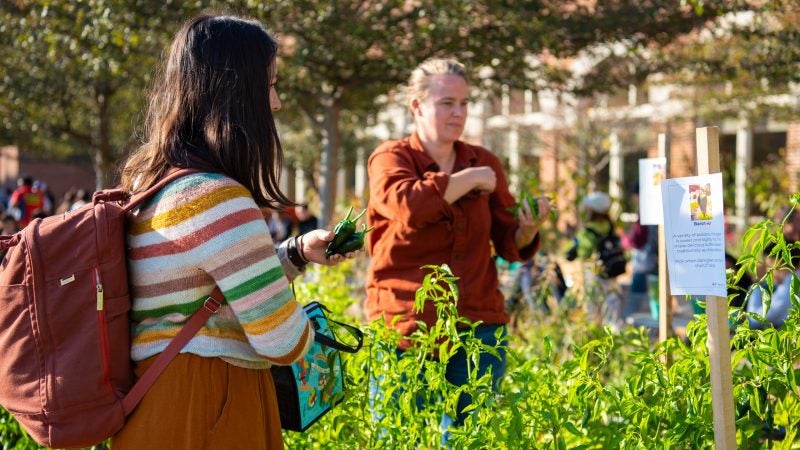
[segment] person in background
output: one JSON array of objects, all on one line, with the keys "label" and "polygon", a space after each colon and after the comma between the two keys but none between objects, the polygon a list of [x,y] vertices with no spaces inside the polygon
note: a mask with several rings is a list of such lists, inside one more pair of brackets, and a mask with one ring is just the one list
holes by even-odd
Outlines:
[{"label": "person in background", "polygon": [[534,257],[522,262],[509,263],[498,256],[497,260],[498,272],[505,274],[505,279],[501,276],[501,287],[505,292],[507,311],[512,315],[521,308],[523,302],[529,311],[539,311],[549,313],[551,309],[548,300],[551,296],[556,304],[560,303],[567,289],[563,274],[556,260],[542,251],[538,251]]},{"label": "person in background", "polygon": [[43,200],[43,204],[41,214],[48,216],[53,214],[55,206],[55,199],[53,195],[50,191],[47,184],[43,181],[39,180],[35,180],[33,186],[33,191],[41,193]]},{"label": "person in background", "polygon": [[9,210],[18,222],[20,227],[23,228],[29,224],[36,214],[44,208],[44,195],[40,192],[33,189],[34,180],[29,176],[23,176],[18,181],[18,187],[12,194],[9,201]]},{"label": "person in background", "polygon": [[[539,251],[535,257],[527,262],[526,265],[531,265],[530,280],[527,284],[523,277],[522,284],[524,290],[526,284],[529,286],[528,290],[533,291],[535,287],[539,286],[543,289],[546,288],[548,296],[552,296],[556,303],[560,303],[567,291],[567,284],[560,266],[556,258],[546,253]],[[551,311],[546,301],[542,302],[533,297],[534,293],[530,292],[529,299],[535,303],[531,305],[532,309],[537,303],[544,311]]]},{"label": "person in background", "polygon": [[[469,88],[465,66],[455,60],[438,58],[425,61],[414,69],[408,83],[408,103],[416,126],[411,136],[380,144],[367,160],[370,195],[367,210],[367,223],[374,228],[367,245],[371,258],[366,284],[367,296],[365,307],[369,320],[382,319],[402,335],[408,336],[418,329],[419,320],[432,327],[437,320],[435,307],[428,302],[419,314],[413,308],[416,290],[421,286],[425,273],[421,266],[447,264],[458,279],[458,311],[464,318],[481,322],[475,329],[475,336],[490,348],[503,342],[509,317],[505,311],[503,295],[498,288],[497,270],[491,258],[493,246],[497,255],[510,262],[532,258],[540,244],[538,236],[540,222],[533,218],[529,205],[525,204],[517,219],[510,211],[515,205],[501,161],[487,149],[460,140],[466,123]],[[479,376],[490,370],[496,387],[505,370],[505,354],[501,345],[497,356],[485,352],[477,363]],[[462,349],[448,360],[445,376],[450,383],[461,387],[468,378],[466,354]],[[472,400],[464,393],[458,400],[458,417],[443,416],[441,425],[446,439],[449,426],[462,424],[468,413],[462,411]],[[539,198],[539,217],[547,217],[550,207],[547,199]],[[397,352],[399,357],[411,344],[403,339]],[[373,385],[373,399],[384,395]]]},{"label": "person in background", "polygon": [[[789,249],[791,264],[787,265],[781,260],[782,267],[773,271],[773,290],[771,295],[769,309],[764,312],[764,292],[769,287],[762,284],[755,286],[746,299],[746,311],[763,316],[767,323],[762,322],[752,316],[749,317],[750,327],[754,329],[763,329],[770,326],[777,328],[781,327],[785,321],[792,306],[791,297],[791,286],[793,277],[800,277],[800,248],[796,247],[800,242],[800,214],[794,206],[780,210],[776,220],[777,224],[784,220],[782,233]],[[774,248],[774,244],[770,244],[764,249],[765,261],[765,267],[769,268],[774,267],[777,261],[774,255],[770,255]]]},{"label": "person in background", "polygon": [[[2,231],[0,234],[5,235],[12,235],[18,232],[20,228],[16,220],[12,215],[7,213],[3,213],[1,217],[2,223]],[[0,262],[1,262],[9,249],[0,250]]]},{"label": "person in background", "polygon": [[2,215],[2,235],[12,235],[18,232],[20,229],[19,225],[15,218],[10,214],[6,213]]},{"label": "person in background", "polygon": [[306,204],[298,205],[294,209],[297,219],[297,234],[304,234],[318,227],[318,218],[314,215],[311,212]]},{"label": "person in background", "polygon": [[521,288],[520,277],[520,273],[522,262],[518,261],[512,262],[507,261],[498,255],[494,255],[494,259],[497,270],[499,283],[498,287],[501,291],[505,299],[506,312],[510,315],[513,322],[515,314],[517,317],[525,305],[523,302],[524,297]]},{"label": "person in background", "polygon": [[260,207],[276,209],[295,205],[278,188],[283,155],[273,115],[282,106],[276,90],[278,42],[257,22],[230,16],[201,15],[188,20],[177,33],[169,49],[149,102],[146,142],[127,158],[122,171],[122,188],[134,194],[150,188],[173,167],[193,168],[200,171],[172,182],[130,214],[127,228],[128,260],[131,289],[132,358],[137,376],[141,376],[217,286],[223,294],[222,306],[165,369],[112,440],[113,449],[282,449],[283,441],[275,387],[269,366],[287,365],[302,358],[314,340],[314,330],[300,303],[293,296],[289,282],[303,271],[307,263],[335,264],[355,254],[325,256],[325,249],[335,233],[319,229],[274,245]]},{"label": "person in background", "polygon": [[291,219],[285,214],[278,210],[271,210],[267,220],[267,225],[271,235],[272,239],[275,243],[279,243],[283,242],[289,238],[291,233],[292,225]]},{"label": "person in background", "polygon": [[[653,225],[643,225],[637,219],[631,226],[630,232],[625,237],[628,244],[631,256],[631,282],[630,287],[622,314],[622,318],[625,319],[640,311],[648,298],[647,275],[658,275],[658,227]],[[639,187],[637,182],[630,192],[631,198],[638,211],[640,207],[639,200]]]},{"label": "person in background", "polygon": [[76,210],[91,202],[92,193],[87,190],[81,188],[77,190],[75,195],[75,199],[70,206],[69,211]]},{"label": "person in background", "polygon": [[8,204],[13,190],[7,186],[2,186],[0,189],[0,211],[4,212],[8,210]]},{"label": "person in background", "polygon": [[73,204],[77,198],[77,189],[73,186],[68,189],[65,193],[61,201],[57,206],[55,212],[56,216],[70,211]]},{"label": "person in background", "polygon": [[589,212],[585,225],[578,230],[573,246],[567,254],[567,260],[580,259],[583,263],[584,284],[588,295],[586,304],[590,317],[609,325],[617,327],[621,324],[620,318],[622,301],[618,285],[614,277],[603,275],[607,269],[599,257],[601,241],[607,236],[615,239],[616,235],[613,223],[609,215],[611,201],[607,193],[594,191],[588,194],[581,201],[581,206]]}]

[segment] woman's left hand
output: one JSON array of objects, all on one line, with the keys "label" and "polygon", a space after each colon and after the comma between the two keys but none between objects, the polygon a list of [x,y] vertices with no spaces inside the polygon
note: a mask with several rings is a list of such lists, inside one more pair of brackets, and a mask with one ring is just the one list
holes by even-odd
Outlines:
[{"label": "woman's left hand", "polygon": [[334,238],[335,233],[329,230],[317,229],[304,234],[299,237],[297,245],[301,248],[302,253],[309,262],[325,265],[335,265],[347,259],[351,259],[364,250],[354,252],[349,252],[344,255],[339,254],[335,254],[329,257],[326,256],[325,251],[329,243]]},{"label": "woman's left hand", "polygon": [[534,217],[532,210],[528,202],[523,201],[519,210],[519,227],[515,236],[515,240],[518,248],[523,248],[530,244],[534,239],[539,230],[543,219],[547,217],[551,209],[551,205],[549,201],[546,197],[542,196],[538,198],[538,217]]}]

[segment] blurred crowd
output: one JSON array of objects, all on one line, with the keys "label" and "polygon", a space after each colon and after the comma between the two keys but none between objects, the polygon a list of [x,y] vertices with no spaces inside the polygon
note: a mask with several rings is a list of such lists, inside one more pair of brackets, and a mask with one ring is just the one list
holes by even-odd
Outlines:
[{"label": "blurred crowd", "polygon": [[7,187],[0,190],[0,214],[2,218],[3,229],[2,234],[6,235],[13,234],[27,226],[32,220],[71,211],[91,202],[92,192],[86,190],[73,187],[68,190],[61,199],[57,199],[52,193],[45,182],[26,175],[20,177],[15,188]]},{"label": "blurred crowd", "polygon": [[[658,226],[640,224],[638,219],[621,225],[609,216],[610,198],[604,192],[591,192],[580,203],[585,219],[568,237],[572,243],[566,253],[554,252],[550,254],[540,251],[532,260],[511,263],[496,257],[501,289],[506,297],[506,309],[513,317],[524,310],[550,313],[554,307],[574,308],[577,296],[582,298],[584,311],[596,322],[616,328],[626,325],[659,324],[659,269]],[[725,252],[726,269],[733,274],[738,274],[728,287],[728,301],[730,306],[749,313],[746,317],[751,329],[780,328],[786,320],[792,308],[791,287],[794,279],[800,279],[800,211],[785,207],[774,219],[774,223],[783,223],[783,235],[791,254],[791,264],[783,264],[773,243],[764,249],[757,273],[742,272],[735,256]],[[704,313],[700,298],[691,297],[682,303],[673,299],[673,310],[682,309],[690,314]],[[629,193],[632,205],[638,207],[638,186],[634,186]],[[613,269],[614,255],[622,255],[622,269]],[[772,284],[761,281],[771,271]],[[731,323],[732,329],[739,324]]]}]

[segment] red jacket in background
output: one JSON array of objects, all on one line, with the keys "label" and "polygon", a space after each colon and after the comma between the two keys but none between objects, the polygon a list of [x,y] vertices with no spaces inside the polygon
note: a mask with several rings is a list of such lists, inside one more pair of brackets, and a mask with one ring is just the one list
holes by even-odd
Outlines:
[{"label": "red jacket in background", "polygon": [[44,196],[42,192],[33,190],[31,186],[24,185],[17,188],[12,194],[9,201],[9,208],[17,207],[21,213],[18,221],[20,228],[27,226],[33,218],[33,216],[44,208]]}]

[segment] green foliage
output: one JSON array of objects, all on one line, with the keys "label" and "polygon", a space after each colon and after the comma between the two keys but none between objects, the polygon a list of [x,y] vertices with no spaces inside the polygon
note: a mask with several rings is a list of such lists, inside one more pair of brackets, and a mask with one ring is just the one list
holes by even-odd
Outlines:
[{"label": "green foliage", "polygon": [[[672,338],[661,344],[653,342],[645,329],[626,329],[616,333],[588,322],[578,309],[582,300],[572,299],[548,315],[538,312],[528,313],[511,332],[508,345],[508,368],[499,393],[492,393],[489,379],[471,379],[463,391],[472,393],[475,400],[473,415],[451,437],[452,448],[580,448],[587,449],[712,448],[714,444],[710,373],[705,315],[699,315],[688,326],[686,339]],[[445,267],[429,267],[416,303],[434,302],[441,320],[431,327],[425,327],[411,339],[418,345],[398,360],[394,350],[400,337],[379,322],[368,324],[366,349],[347,360],[349,392],[346,400],[306,433],[284,433],[289,448],[438,448],[440,413],[452,410],[457,389],[443,381],[443,362],[427,357],[437,350],[445,357],[458,345],[459,326],[470,325],[454,314],[457,296],[449,270]],[[800,280],[794,280],[793,310],[787,323],[780,330],[752,331],[743,320],[733,335],[733,380],[738,448],[795,448],[800,420],[800,401],[797,387],[800,325]],[[752,270],[761,260],[760,253],[771,242],[780,265],[772,270],[784,270],[794,243],[784,243],[779,225],[765,222],[751,228],[745,238],[746,249],[739,261]],[[369,376],[380,379],[389,400],[381,399],[370,407],[368,385]],[[416,396],[439,400],[423,410],[416,409]],[[467,338],[465,346],[469,355],[492,350],[471,345]],[[358,301],[345,296],[327,301],[352,305]],[[733,307],[730,311],[732,324],[746,313]],[[426,377],[417,378],[424,367]],[[728,283],[736,281],[733,272]]]},{"label": "green foliage", "polygon": [[[789,181],[785,175],[785,167],[783,163],[786,159],[786,149],[780,149],[778,153],[769,155],[765,163],[752,167],[748,173],[746,188],[748,197],[752,199],[754,205],[764,217],[774,217],[783,206],[786,198],[790,193]],[[727,198],[736,198],[732,196]]]},{"label": "green foliage", "polygon": [[[471,414],[462,427],[452,430],[451,447],[457,449],[499,448],[586,449],[714,448],[713,417],[705,315],[698,315],[688,324],[686,339],[672,338],[662,343],[654,343],[646,330],[630,328],[617,332],[593,324],[581,311],[582,303],[592,299],[567,298],[550,313],[524,312],[511,330],[507,345],[508,368],[498,392],[492,392],[491,376],[478,377],[474,370],[466,385],[457,388],[444,380],[444,362],[461,347],[473,363],[480,352],[496,352],[472,337],[474,324],[457,315],[456,279],[447,266],[428,266],[415,302],[416,309],[430,303],[436,308],[439,319],[432,327],[424,326],[410,338],[413,344],[399,359],[396,350],[401,337],[380,321],[362,325],[365,335],[364,349],[353,355],[344,355],[347,391],[344,401],[304,433],[284,432],[287,449],[327,449],[440,448],[439,420],[443,412],[454,413],[459,393],[472,394]],[[737,324],[732,335],[732,369],[737,447],[752,449],[796,449],[800,424],[799,371],[797,363],[800,358],[800,279],[792,274],[792,310],[781,329],[753,330],[743,318],[762,318],[731,307],[730,322]],[[363,295],[363,263],[352,259],[336,267],[312,267],[301,281],[295,283],[296,296],[305,303],[317,299],[330,309],[332,319],[352,323],[360,323],[359,300]],[[763,263],[764,251],[771,244],[776,263],[762,272],[761,280],[770,288],[773,272],[788,269],[796,243],[784,241],[781,224],[766,220],[750,228],[745,235],[740,271],[753,271]],[[38,449],[3,410],[0,415],[0,442],[6,449]],[[370,400],[369,379],[376,380],[385,396]],[[428,400],[424,409],[417,408],[418,397]],[[728,282],[732,286],[738,274],[730,271]],[[800,193],[790,199],[793,206],[800,202]]]},{"label": "green foliage", "polygon": [[683,84],[696,88],[684,90],[685,97],[696,107],[686,113],[712,120],[733,116],[744,120],[756,120],[765,116],[788,120],[797,116],[797,104],[793,101],[775,101],[781,95],[794,95],[792,85],[800,81],[800,51],[794,43],[800,36],[800,26],[796,1],[771,0],[757,4],[750,2],[730,2],[729,8],[734,11],[748,11],[737,16],[730,15],[716,22],[714,27],[694,37],[692,45],[668,47],[654,58],[653,64],[661,72],[668,75],[663,80],[668,83]]},{"label": "green foliage", "polygon": [[[526,190],[521,193],[518,198],[514,207],[509,209],[518,220],[520,216],[520,212],[523,208],[524,203],[528,204],[534,218],[542,221],[549,220],[554,223],[558,220],[558,215],[557,208],[553,205],[550,210],[548,215],[545,219],[540,217],[538,200],[539,196],[532,194]],[[548,198],[549,203],[553,201]]]},{"label": "green foliage", "polygon": [[[341,163],[340,152],[350,159],[358,147],[365,151],[372,147],[357,131],[375,122],[375,116],[417,63],[431,56],[454,56],[464,61],[473,72],[476,85],[493,91],[503,85],[536,90],[547,88],[570,89],[574,84],[564,66],[528,56],[545,53],[566,58],[610,42],[624,42],[630,51],[648,52],[697,27],[716,14],[725,2],[705,1],[702,8],[688,8],[680,4],[654,4],[630,0],[616,2],[568,6],[556,0],[465,2],[459,0],[366,2],[354,0],[203,1],[107,0],[80,1],[20,0],[0,4],[0,141],[51,155],[75,154],[93,158],[102,187],[110,185],[112,167],[126,152],[137,145],[146,93],[158,60],[180,22],[203,10],[235,13],[260,19],[282,41],[279,65],[285,124],[292,129],[298,155],[286,159],[308,166],[324,147],[317,178],[322,223],[330,222],[336,187],[328,183]],[[615,79],[591,74],[577,90],[587,93],[627,84],[628,73]],[[619,65],[640,77],[651,70],[649,64]]]},{"label": "green foliage", "polygon": [[0,80],[0,140],[22,146],[25,150],[55,155],[77,154],[93,158],[97,168],[109,173],[99,173],[100,180],[110,174],[112,164],[135,143],[133,128],[144,104],[144,92],[165,43],[166,37],[183,14],[196,8],[146,0],[132,2],[116,0],[73,2],[29,1],[6,2],[0,9]]}]

